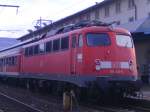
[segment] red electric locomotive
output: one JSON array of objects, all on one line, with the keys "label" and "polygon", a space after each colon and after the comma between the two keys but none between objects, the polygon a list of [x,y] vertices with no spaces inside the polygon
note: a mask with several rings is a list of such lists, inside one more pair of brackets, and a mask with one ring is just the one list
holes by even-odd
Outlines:
[{"label": "red electric locomotive", "polygon": [[90,88],[94,86],[98,87],[100,90],[109,92],[110,88],[114,88],[113,90],[121,91],[121,93],[126,93],[132,95],[138,90],[137,85],[137,70],[136,59],[133,41],[131,35],[127,30],[120,28],[113,28],[108,24],[94,21],[90,22],[85,21],[75,25],[71,25],[58,30],[55,35],[51,35],[48,33],[41,38],[37,39],[36,38],[31,41],[25,42],[14,46],[4,50],[0,51],[0,71],[1,77],[17,77],[15,78],[20,79],[39,81],[45,81],[56,83],[68,85],[74,85],[80,87]]}]

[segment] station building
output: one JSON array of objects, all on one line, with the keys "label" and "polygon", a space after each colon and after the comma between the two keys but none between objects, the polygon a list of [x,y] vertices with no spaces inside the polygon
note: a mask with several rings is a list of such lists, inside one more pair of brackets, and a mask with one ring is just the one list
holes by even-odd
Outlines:
[{"label": "station building", "polygon": [[23,41],[27,41],[36,37],[42,37],[46,34],[63,26],[70,24],[74,24],[82,20],[98,20],[109,23],[115,21],[115,26],[122,27],[123,27],[129,30],[132,34],[134,41],[136,50],[138,69],[139,74],[141,75],[143,80],[148,83],[150,79],[150,30],[150,0],[104,0],[103,2],[97,3],[93,6],[69,16],[59,20],[45,27],[39,29],[35,31],[18,38],[18,40]]}]

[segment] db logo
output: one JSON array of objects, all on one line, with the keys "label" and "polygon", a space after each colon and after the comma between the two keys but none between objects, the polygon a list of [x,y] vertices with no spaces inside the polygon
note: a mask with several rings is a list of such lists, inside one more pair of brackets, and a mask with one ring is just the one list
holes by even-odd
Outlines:
[{"label": "db logo", "polygon": [[96,59],[95,62],[96,65],[100,65],[101,63],[100,59]]}]

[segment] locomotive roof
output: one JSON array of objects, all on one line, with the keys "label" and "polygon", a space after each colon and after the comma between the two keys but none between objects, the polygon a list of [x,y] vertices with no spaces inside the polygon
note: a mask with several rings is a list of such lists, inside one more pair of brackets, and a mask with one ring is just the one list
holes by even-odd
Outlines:
[{"label": "locomotive roof", "polygon": [[86,21],[83,21],[79,23],[74,25],[72,24],[61,28],[49,33],[37,36],[34,38],[29,39],[25,41],[19,43],[7,48],[0,50],[0,52],[3,52],[11,49],[18,48],[18,47],[33,43],[43,39],[45,37],[54,37],[56,35],[62,35],[69,32],[83,30],[89,30],[93,29],[95,30],[99,30],[100,27],[102,31],[113,31],[122,33],[123,32],[127,34],[130,34],[129,31],[122,28],[113,28],[111,25],[114,23],[105,23],[96,21],[96,22],[94,21],[90,22],[90,23]]}]

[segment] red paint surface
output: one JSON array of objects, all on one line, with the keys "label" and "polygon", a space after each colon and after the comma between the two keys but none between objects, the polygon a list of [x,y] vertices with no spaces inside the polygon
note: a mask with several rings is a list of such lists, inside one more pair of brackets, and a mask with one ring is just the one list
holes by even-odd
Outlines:
[{"label": "red paint surface", "polygon": [[[18,62],[16,66],[11,67],[11,66],[5,68],[7,72],[11,72],[32,73],[39,73],[56,74],[60,74],[71,75],[69,74],[88,75],[96,76],[107,75],[115,74],[122,75],[137,75],[136,65],[136,61],[135,52],[134,48],[127,48],[119,47],[116,45],[115,36],[116,33],[120,33],[128,35],[130,35],[130,34],[127,30],[121,29],[115,29],[111,30],[110,28],[106,27],[98,27],[92,26],[94,27],[89,27],[69,32],[64,34],[60,34],[52,37],[48,37],[42,40],[46,42],[47,41],[52,40],[56,38],[63,37],[67,35],[69,35],[69,40],[70,46],[69,44],[69,49],[65,51],[54,52],[50,53],[41,54],[34,56],[26,57],[22,52],[21,54],[21,58],[17,58]],[[123,70],[115,68],[110,69],[106,69],[98,71],[95,70],[95,59],[99,59],[103,61],[114,61],[116,62],[133,60],[134,69],[132,70],[127,70],[123,69]],[[102,33],[107,33],[109,36],[111,41],[111,45],[109,46],[87,47],[86,41],[85,34],[89,32]],[[71,38],[73,34],[77,34],[75,35],[82,34],[83,36],[84,42],[84,46],[81,48],[77,47],[75,48],[71,48]],[[83,58],[82,62],[78,62],[77,58],[77,54],[82,54]],[[41,44],[41,41],[37,42]],[[2,72],[2,66],[0,69]],[[24,49],[19,49],[22,50]]]}]

